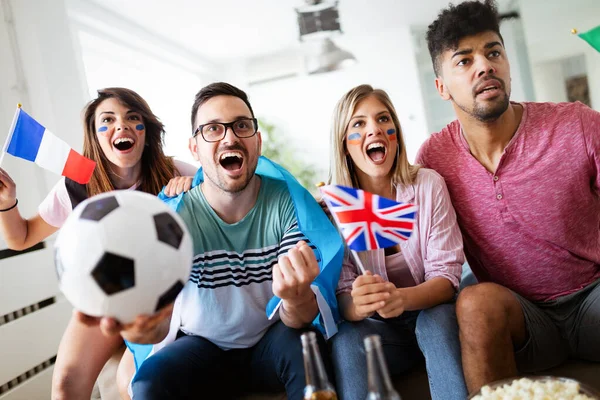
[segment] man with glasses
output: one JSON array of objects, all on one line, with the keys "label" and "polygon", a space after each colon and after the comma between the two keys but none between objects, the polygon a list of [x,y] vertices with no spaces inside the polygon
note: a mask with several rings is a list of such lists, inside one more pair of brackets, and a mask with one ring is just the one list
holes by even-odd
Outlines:
[{"label": "man with glasses", "polygon": [[[287,182],[256,173],[261,150],[261,135],[245,92],[225,83],[214,83],[202,89],[196,96],[192,111],[193,136],[189,143],[190,151],[203,167],[194,179],[201,182],[182,197],[177,209],[193,237],[195,257],[191,276],[175,305],[171,320],[149,317],[131,326],[120,327],[122,336],[133,343],[161,343],[162,348],[144,361],[133,380],[132,391],[135,399],[229,398],[233,394],[251,390],[274,391],[286,390],[288,399],[302,399],[305,382],[300,334],[317,316],[322,306],[310,286],[321,271],[312,245],[298,228],[302,226]],[[331,230],[333,242],[339,242],[338,277],[343,251],[341,240],[316,202],[308,195],[319,215],[313,215],[311,221],[324,221],[320,229]],[[283,300],[271,319],[265,314],[265,307],[274,294]]]}]

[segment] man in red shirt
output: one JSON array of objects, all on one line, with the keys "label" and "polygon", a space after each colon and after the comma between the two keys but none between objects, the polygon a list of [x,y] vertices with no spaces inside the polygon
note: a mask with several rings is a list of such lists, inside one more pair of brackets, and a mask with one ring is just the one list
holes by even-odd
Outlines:
[{"label": "man in red shirt", "polygon": [[510,72],[494,1],[485,2],[469,1],[443,10],[429,27],[427,38],[436,76],[436,86],[441,97],[452,102],[457,118],[440,132],[432,135],[420,150],[416,160],[426,167],[434,169],[445,178],[464,238],[465,254],[475,275],[481,283],[464,289],[458,298],[457,310],[465,378],[470,391],[475,391],[487,383],[523,372],[542,370],[560,364],[570,356],[600,362],[600,114],[580,103],[510,103],[511,81]]}]

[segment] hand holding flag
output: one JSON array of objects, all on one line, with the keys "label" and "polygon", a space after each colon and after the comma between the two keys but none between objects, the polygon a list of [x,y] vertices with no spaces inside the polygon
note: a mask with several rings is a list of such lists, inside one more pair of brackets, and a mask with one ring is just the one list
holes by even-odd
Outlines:
[{"label": "hand holding flag", "polygon": [[[330,211],[348,246],[352,250],[356,262],[358,258],[354,252],[390,247],[409,238],[413,230],[416,217],[417,205],[397,202],[362,190],[336,185],[321,186],[321,193]],[[364,271],[359,261],[359,266]]]},{"label": "hand holding flag", "polygon": [[17,110],[0,158],[0,165],[5,153],[34,162],[42,167],[71,179],[81,184],[86,184],[91,178],[96,163],[74,151],[70,146],[56,136],[21,109],[20,104]]}]

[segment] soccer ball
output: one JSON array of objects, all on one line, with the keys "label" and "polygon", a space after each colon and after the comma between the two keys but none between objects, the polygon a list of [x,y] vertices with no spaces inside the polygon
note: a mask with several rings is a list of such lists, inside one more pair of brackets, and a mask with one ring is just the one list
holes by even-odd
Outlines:
[{"label": "soccer ball", "polygon": [[174,301],[190,275],[193,257],[193,249],[191,237],[182,219],[157,197],[137,191],[124,190],[110,192],[91,197],[77,206],[61,228],[55,243],[55,263],[60,288],[69,302],[79,311],[94,317],[114,317],[122,323],[130,323],[140,314],[150,315]]}]

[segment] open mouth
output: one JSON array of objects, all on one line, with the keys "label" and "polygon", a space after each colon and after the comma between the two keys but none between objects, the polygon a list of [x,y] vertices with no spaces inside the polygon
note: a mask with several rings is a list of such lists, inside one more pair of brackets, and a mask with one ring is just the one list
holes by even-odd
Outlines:
[{"label": "open mouth", "polygon": [[238,152],[225,152],[220,155],[219,161],[220,165],[225,169],[229,171],[236,171],[242,168],[244,159],[242,154]]},{"label": "open mouth", "polygon": [[133,139],[125,137],[120,137],[122,138],[117,138],[113,143],[113,145],[117,150],[122,151],[126,151],[130,149],[134,146],[135,142]]},{"label": "open mouth", "polygon": [[499,89],[499,87],[497,86],[486,86],[481,90],[477,93],[480,94],[485,93],[494,90]]},{"label": "open mouth", "polygon": [[476,91],[476,95],[491,93],[499,90],[502,89],[502,85],[499,81],[495,79],[491,79],[483,83],[481,88],[480,88]]},{"label": "open mouth", "polygon": [[383,143],[377,142],[379,143],[371,143],[367,148],[367,154],[372,161],[377,162],[382,161],[385,157],[386,152],[386,148]]}]

